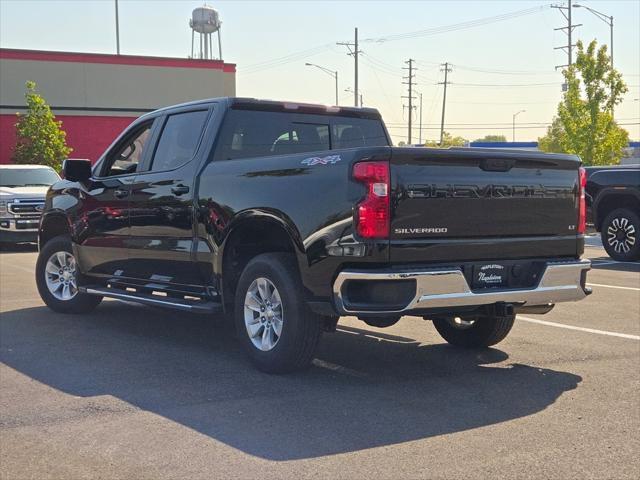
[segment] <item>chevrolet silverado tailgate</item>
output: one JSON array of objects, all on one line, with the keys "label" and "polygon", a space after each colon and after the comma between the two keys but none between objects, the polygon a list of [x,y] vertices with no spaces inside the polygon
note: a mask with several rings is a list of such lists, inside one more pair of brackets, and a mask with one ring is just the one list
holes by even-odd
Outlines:
[{"label": "chevrolet silverado tailgate", "polygon": [[578,212],[578,171],[580,162],[578,157],[567,155],[553,155],[531,152],[468,148],[458,149],[393,148],[391,158],[392,200],[391,204],[390,255],[391,262],[469,260],[554,256],[576,256],[579,252],[577,234]]}]

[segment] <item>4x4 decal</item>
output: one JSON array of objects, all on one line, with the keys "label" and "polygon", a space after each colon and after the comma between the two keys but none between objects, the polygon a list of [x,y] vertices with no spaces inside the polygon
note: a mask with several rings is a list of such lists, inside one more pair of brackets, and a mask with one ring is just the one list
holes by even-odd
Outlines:
[{"label": "4x4 decal", "polygon": [[340,155],[330,155],[323,157],[312,157],[302,160],[302,164],[310,166],[321,165],[334,164],[342,160]]}]

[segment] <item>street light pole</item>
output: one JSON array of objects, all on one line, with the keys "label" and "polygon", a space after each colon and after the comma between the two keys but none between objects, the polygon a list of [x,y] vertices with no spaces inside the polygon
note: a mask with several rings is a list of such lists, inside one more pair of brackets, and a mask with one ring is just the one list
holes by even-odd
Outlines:
[{"label": "street light pole", "polygon": [[523,113],[527,111],[525,110],[521,110],[519,111],[514,113],[512,119],[513,120],[512,127],[512,142],[516,143],[515,142],[515,127],[516,117],[521,113]]},{"label": "street light pole", "polygon": [[[362,107],[363,107],[363,94],[361,93],[359,93],[359,106]],[[350,87],[348,87],[343,91],[352,93],[355,91]]]},{"label": "street light pole", "polygon": [[120,48],[119,29],[119,17],[118,4],[118,0],[115,0],[115,15],[116,37],[117,55],[120,55]]},{"label": "street light pole", "polygon": [[[614,31],[614,21],[613,16],[609,16],[603,13],[593,9],[587,6],[578,4],[573,4],[573,7],[578,8],[583,8],[589,11],[595,16],[609,25],[610,29],[610,59],[611,69],[614,70],[614,53],[613,49]],[[612,116],[614,107],[612,102],[611,108]],[[613,98],[613,85],[612,87],[611,95]]]},{"label": "street light pole", "polygon": [[310,66],[315,67],[321,70],[329,75],[335,79],[335,105],[337,106],[339,102],[338,93],[338,71],[334,71],[322,66],[316,64],[310,63],[305,63],[305,66]]}]

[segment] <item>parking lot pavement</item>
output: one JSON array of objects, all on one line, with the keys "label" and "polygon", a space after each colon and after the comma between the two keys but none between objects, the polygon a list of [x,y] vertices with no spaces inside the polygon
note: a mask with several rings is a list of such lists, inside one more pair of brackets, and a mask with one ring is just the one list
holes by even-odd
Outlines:
[{"label": "parking lot pavement", "polygon": [[0,479],[88,478],[425,478],[640,478],[640,264],[612,263],[598,246],[586,248],[596,265],[588,277],[595,293],[581,303],[560,305],[547,315],[522,318],[504,342],[487,351],[461,351],[445,345],[428,322],[412,316],[387,329],[371,328],[352,318],[342,320],[336,333],[325,335],[313,367],[307,372],[286,376],[267,376],[252,369],[227,331],[211,319],[107,301],[89,316],[56,315],[43,307],[34,286],[33,269],[37,253],[28,249],[0,253]]}]

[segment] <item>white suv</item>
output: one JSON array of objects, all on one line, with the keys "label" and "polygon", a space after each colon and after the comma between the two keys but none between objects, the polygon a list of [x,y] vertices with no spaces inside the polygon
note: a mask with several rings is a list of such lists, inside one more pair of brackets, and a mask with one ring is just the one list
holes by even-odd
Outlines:
[{"label": "white suv", "polygon": [[50,185],[61,179],[51,167],[39,165],[0,165],[0,242],[4,243],[31,242],[37,241],[39,219],[44,206],[46,193]]}]

